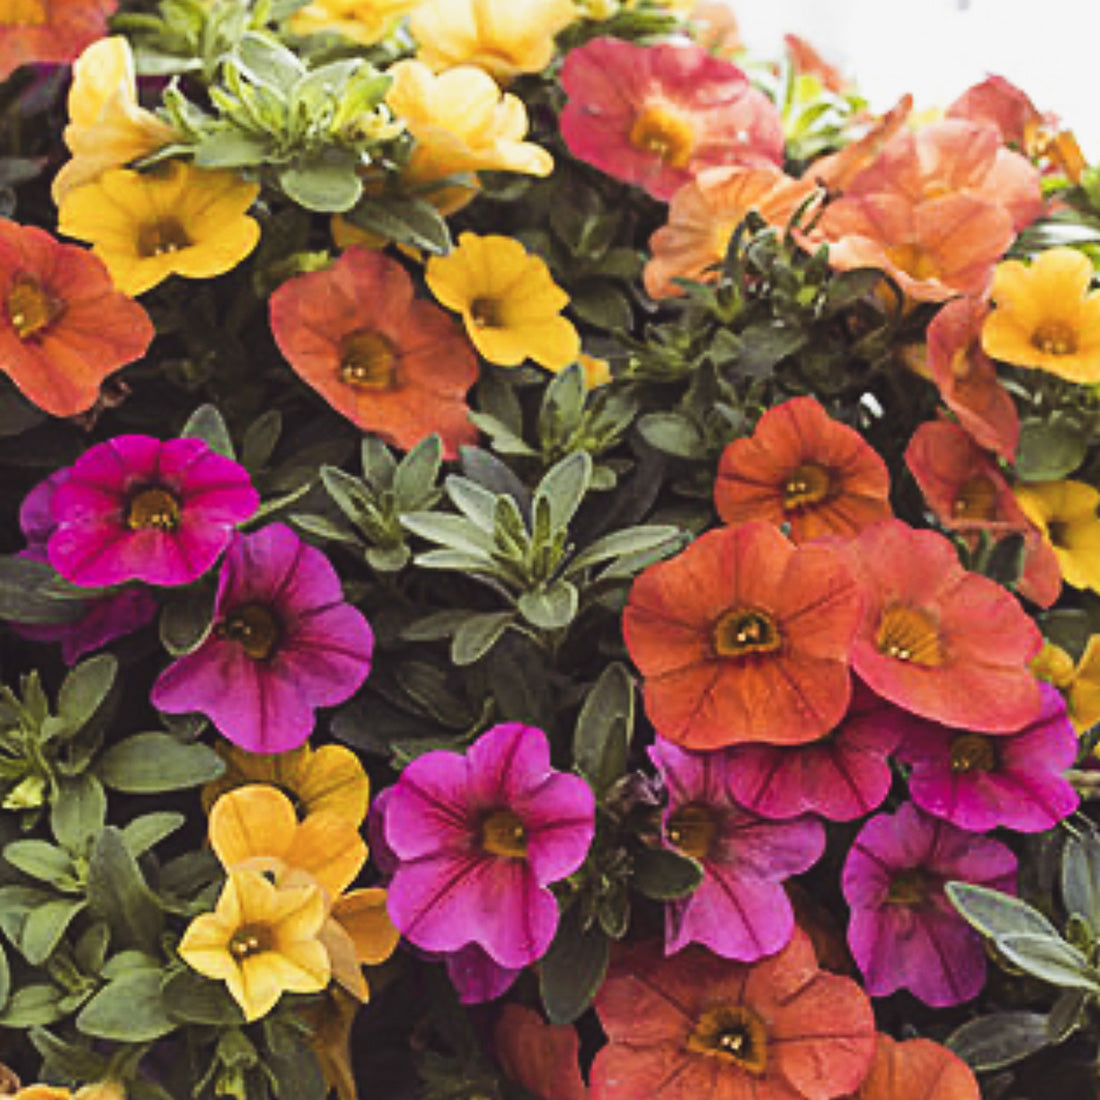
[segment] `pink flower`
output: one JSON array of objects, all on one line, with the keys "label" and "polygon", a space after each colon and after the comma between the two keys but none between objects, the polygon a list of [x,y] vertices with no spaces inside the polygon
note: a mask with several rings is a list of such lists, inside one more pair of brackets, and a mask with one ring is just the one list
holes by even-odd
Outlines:
[{"label": "pink flower", "polygon": [[646,46],[602,36],[567,54],[560,79],[569,100],[559,120],[563,138],[573,155],[616,178],[640,186],[657,199],[666,200],[703,168],[718,165],[766,166],[782,164],[784,140],[781,118],[772,101],[751,86],[744,72],[734,64],[711,56],[698,45],[668,43]]},{"label": "pink flower", "polygon": [[1014,893],[1017,862],[1011,850],[997,841],[962,830],[942,820],[926,815],[908,802],[895,814],[879,814],[869,820],[857,836],[842,871],[842,890],[852,913],[847,936],[852,955],[863,975],[867,993],[882,997],[904,987],[935,1008],[967,1001],[979,992],[985,979],[986,959],[981,937],[957,914],[942,889],[946,881],[959,880]]},{"label": "pink flower", "polygon": [[669,904],[666,910],[666,953],[672,954],[694,941],[725,957],[749,962],[782,949],[795,929],[793,911],[781,882],[813,865],[824,851],[824,832],[820,822],[808,817],[786,822],[768,822],[738,805],[729,795],[729,778],[734,768],[727,751],[689,753],[660,738],[648,752],[669,791],[669,803],[663,815],[664,832],[671,846],[700,861],[705,876],[690,897]]},{"label": "pink flower", "polygon": [[238,537],[227,553],[220,573],[213,629],[201,645],[166,669],[154,684],[151,699],[155,707],[168,713],[200,712],[208,716],[223,735],[249,752],[274,753],[291,750],[304,743],[314,726],[314,709],[344,702],[359,688],[369,672],[373,645],[373,632],[362,614],[345,602],[339,578],[322,552],[304,543],[286,525],[274,524],[249,535]]},{"label": "pink flower", "polygon": [[498,967],[519,969],[540,958],[550,946],[559,920],[558,904],[548,885],[565,877],[583,863],[594,834],[595,799],[587,783],[579,777],[560,773],[550,767],[549,744],[543,731],[517,722],[492,726],[463,755],[441,750],[423,754],[405,768],[386,801],[383,822],[386,844],[399,862],[388,890],[387,905],[393,923],[412,944],[425,950],[451,953],[472,944],[480,946]]},{"label": "pink flower", "polygon": [[214,564],[233,536],[235,526],[255,513],[260,498],[242,466],[213,452],[205,442],[192,438],[163,441],[147,436],[127,434],[92,447],[79,458],[53,497],[52,511],[56,526],[47,543],[48,562],[67,580],[81,586],[104,587],[135,579],[158,585],[184,585],[198,578]]}]

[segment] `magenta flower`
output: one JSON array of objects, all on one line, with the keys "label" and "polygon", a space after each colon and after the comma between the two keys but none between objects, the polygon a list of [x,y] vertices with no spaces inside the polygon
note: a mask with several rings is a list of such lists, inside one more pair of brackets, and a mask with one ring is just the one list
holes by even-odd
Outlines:
[{"label": "magenta flower", "polygon": [[445,957],[447,973],[459,996],[460,1004],[476,1004],[494,1000],[502,995],[511,987],[522,972],[522,968],[501,968],[477,943],[471,943]]},{"label": "magenta flower", "polygon": [[391,920],[410,942],[425,950],[451,953],[470,944],[478,944],[499,967],[518,970],[541,957],[549,947],[559,922],[558,903],[547,885],[564,878],[583,863],[594,833],[595,797],[585,780],[551,769],[547,736],[540,730],[517,722],[492,726],[463,755],[441,750],[421,755],[405,768],[386,801],[383,826],[387,845],[400,861],[388,888],[387,903]]},{"label": "magenta flower", "polygon": [[705,876],[691,896],[666,906],[666,954],[672,954],[691,942],[703,944],[720,956],[749,962],[782,949],[790,939],[794,926],[793,912],[782,881],[811,867],[823,853],[825,838],[821,822],[808,817],[782,822],[767,821],[737,804],[729,795],[732,754],[727,750],[691,753],[660,738],[648,751],[667,788],[670,801],[663,815],[664,832],[670,845],[700,861]]},{"label": "magenta flower", "polygon": [[842,871],[842,891],[852,912],[847,939],[869,995],[884,996],[904,987],[931,1006],[942,1007],[964,1002],[981,991],[986,971],[986,956],[980,936],[959,916],[944,894],[943,885],[952,880],[974,883],[1014,894],[1017,859],[1008,847],[990,838],[963,831],[906,803],[894,814],[879,814],[867,821],[857,836]]},{"label": "magenta flower", "polygon": [[213,627],[203,644],[168,667],[154,684],[151,699],[156,708],[168,713],[200,712],[208,716],[223,735],[248,751],[268,754],[288,751],[304,743],[313,728],[315,708],[344,702],[361,686],[370,669],[374,633],[361,613],[345,602],[339,578],[322,552],[304,543],[287,526],[275,523],[252,534],[237,537],[226,554],[219,578]]},{"label": "magenta flower", "polygon": [[908,785],[913,802],[923,810],[968,831],[982,832],[1001,826],[1023,832],[1046,831],[1076,810],[1080,798],[1063,774],[1076,760],[1079,746],[1061,694],[1049,684],[1041,684],[1042,708],[1037,718],[1014,734],[988,735],[950,728],[930,721],[915,719],[896,756],[912,766]]},{"label": "magenta flower", "polygon": [[[150,622],[156,614],[158,604],[152,593],[141,587],[133,586],[72,602],[74,617],[68,622],[56,624],[11,624],[13,630],[27,640],[50,643],[60,642],[63,661],[71,666],[84,654],[98,649],[113,639],[129,634]],[[47,542],[56,526],[52,511],[52,501],[58,487],[68,479],[69,469],[62,469],[51,475],[32,489],[21,504],[19,522],[28,545],[18,556],[47,563]]]},{"label": "magenta flower", "polygon": [[148,436],[131,435],[114,438],[87,450],[68,471],[69,476],[53,496],[52,511],[56,526],[46,547],[50,564],[71,583],[89,587],[108,586],[135,579],[158,585],[186,585],[211,568],[231,539],[236,525],[252,516],[259,504],[259,496],[242,466],[213,452],[205,442],[192,438],[161,441]]},{"label": "magenta flower", "polygon": [[618,179],[641,186],[656,199],[667,200],[703,168],[719,165],[765,166],[782,164],[784,139],[781,117],[773,103],[750,84],[744,72],[734,64],[714,57],[698,45],[669,43],[647,46],[601,36],[568,53],[561,72],[561,84],[569,99],[560,119],[562,136],[573,155]]},{"label": "magenta flower", "polygon": [[773,819],[791,818],[809,812],[837,821],[849,821],[875,810],[888,794],[893,777],[888,759],[912,721],[912,716],[881,699],[855,679],[849,712],[838,727],[819,740],[801,745],[784,746],[753,743],[740,744],[728,750],[727,779],[731,797],[756,814]]}]

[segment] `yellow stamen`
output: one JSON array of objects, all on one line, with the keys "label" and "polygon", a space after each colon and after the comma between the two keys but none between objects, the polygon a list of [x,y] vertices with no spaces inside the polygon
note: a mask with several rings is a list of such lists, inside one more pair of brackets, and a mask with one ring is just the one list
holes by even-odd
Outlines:
[{"label": "yellow stamen", "polygon": [[1040,351],[1046,354],[1058,356],[1076,354],[1078,347],[1077,333],[1072,326],[1060,321],[1050,321],[1040,324],[1034,331],[1031,338],[1032,345]]},{"label": "yellow stamen", "polygon": [[387,389],[394,384],[398,357],[395,346],[384,334],[372,329],[360,329],[350,333],[342,340],[339,373],[341,380],[357,388],[377,390]]},{"label": "yellow stamen", "polygon": [[952,505],[952,513],[956,518],[975,521],[988,521],[995,518],[997,510],[997,488],[991,479],[984,475],[978,474],[966,480],[959,488]]},{"label": "yellow stamen", "polygon": [[925,611],[894,603],[884,610],[876,635],[876,647],[880,653],[898,660],[928,667],[934,667],[943,663],[944,655],[937,625]]},{"label": "yellow stamen", "polygon": [[248,657],[258,661],[268,659],[276,651],[282,635],[281,625],[272,611],[262,604],[246,604],[235,610],[218,626],[217,631],[220,636],[239,643]]},{"label": "yellow stamen", "polygon": [[173,253],[192,246],[193,242],[180,222],[175,217],[169,216],[142,225],[138,230],[137,251],[140,257],[147,258]]},{"label": "yellow stamen", "polygon": [[229,942],[228,949],[230,954],[239,961],[269,949],[269,933],[267,928],[252,926],[245,926],[235,932]]},{"label": "yellow stamen", "polygon": [[811,463],[800,466],[791,473],[784,487],[783,511],[792,512],[804,507],[817,504],[829,497],[832,487],[832,480],[828,470],[818,464]]},{"label": "yellow stamen", "polygon": [[180,505],[176,497],[165,489],[158,487],[149,487],[139,491],[127,502],[126,523],[131,530],[155,530],[170,532],[177,530],[180,519]]},{"label": "yellow stamen", "polygon": [[522,822],[515,813],[507,809],[493,811],[484,821],[481,827],[481,843],[483,850],[491,854],[511,858],[525,858],[527,854],[527,834]]},{"label": "yellow stamen", "polygon": [[705,859],[709,854],[718,829],[718,821],[713,811],[704,805],[689,804],[680,808],[670,816],[666,831],[669,841],[687,855],[696,859]]},{"label": "yellow stamen", "polygon": [[48,295],[40,282],[31,275],[21,274],[15,277],[8,295],[6,305],[9,319],[19,339],[24,341],[34,338],[50,327],[64,310],[64,304]]},{"label": "yellow stamen", "polygon": [[663,106],[653,105],[644,108],[636,118],[631,128],[628,139],[635,148],[655,156],[673,168],[685,168],[690,161],[694,150],[695,141],[693,129],[687,120]]},{"label": "yellow stamen", "polygon": [[923,904],[928,898],[931,883],[926,873],[920,868],[903,869],[892,877],[888,888],[886,900],[888,904],[915,906]]},{"label": "yellow stamen", "polygon": [[982,772],[987,773],[995,769],[997,762],[996,750],[991,738],[972,733],[966,733],[952,739],[950,750],[950,762],[951,770],[956,773]]},{"label": "yellow stamen", "polygon": [[686,1042],[687,1050],[731,1063],[754,1076],[763,1076],[767,1068],[768,1056],[767,1044],[768,1034],[764,1021],[748,1008],[738,1005],[718,1005],[703,1012]]},{"label": "yellow stamen", "polygon": [[782,637],[775,621],[768,613],[757,609],[743,608],[731,611],[722,616],[714,626],[712,635],[715,654],[721,657],[737,657],[774,652],[782,646]]}]

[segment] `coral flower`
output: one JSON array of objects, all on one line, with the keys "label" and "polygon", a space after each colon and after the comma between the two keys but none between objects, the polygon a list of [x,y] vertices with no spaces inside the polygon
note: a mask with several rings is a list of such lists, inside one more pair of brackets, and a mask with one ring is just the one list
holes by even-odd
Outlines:
[{"label": "coral flower", "polygon": [[99,397],[101,384],[113,372],[144,355],[156,332],[144,309],[116,290],[103,263],[80,247],[59,242],[43,230],[0,219],[0,369],[31,402],[53,416],[73,416],[89,409]]},{"label": "coral flower", "polygon": [[1015,365],[1043,370],[1074,383],[1095,383],[1100,381],[1100,291],[1087,292],[1095,270],[1091,261],[1079,251],[1068,247],[1058,247],[1039,253],[1029,266],[1017,260],[1006,260],[997,266],[991,291],[996,308],[985,321],[982,331],[982,347],[990,357]]},{"label": "coral flower", "polygon": [[909,788],[912,801],[923,810],[971,832],[984,832],[1000,826],[1023,832],[1040,832],[1052,828],[1076,809],[1080,798],[1063,774],[1077,760],[1078,740],[1066,712],[1066,705],[1055,687],[1042,684],[1042,709],[1035,720],[1015,733],[993,736],[950,728],[930,722],[913,721],[898,751],[898,759],[910,765]]},{"label": "coral flower", "polygon": [[401,17],[415,9],[420,0],[312,0],[291,15],[289,27],[296,34],[332,33],[342,35],[363,46],[372,45],[388,35],[396,26]]},{"label": "coral flower", "polygon": [[86,46],[107,34],[107,19],[117,9],[117,0],[0,0],[0,80],[5,80],[19,66],[32,63],[70,63]]},{"label": "coral flower", "polygon": [[805,178],[811,179],[834,194],[842,194],[854,178],[874,162],[884,147],[905,124],[912,109],[912,95],[906,94],[887,112],[873,119],[867,131],[837,152],[818,158],[809,165],[804,174]]},{"label": "coral flower", "polygon": [[512,1002],[504,1006],[497,1020],[494,1031],[494,1044],[497,1057],[506,1076],[526,1089],[532,1096],[546,1100],[588,1100],[588,1091],[579,1070],[579,1040],[575,1027],[547,1025],[536,1011]]},{"label": "coral flower", "polygon": [[647,293],[656,298],[679,295],[683,291],[673,280],[679,278],[708,282],[717,278],[716,266],[722,261],[733,232],[752,210],[771,226],[786,227],[794,214],[818,189],[810,180],[794,180],[773,167],[751,168],[726,166],[705,169],[676,191],[670,203],[667,224],[658,229],[650,239],[651,258],[644,269],[643,277]]},{"label": "coral flower", "polygon": [[273,1009],[283,992],[315,993],[325,989],[331,977],[328,954],[317,937],[324,919],[325,907],[320,887],[313,885],[275,887],[259,871],[241,870],[230,871],[214,912],[195,917],[178,945],[179,956],[193,969],[208,977],[225,982],[232,997],[240,1006],[248,1023],[261,1018]]},{"label": "coral flower", "polygon": [[151,696],[154,705],[168,713],[200,712],[207,715],[224,736],[248,751],[272,753],[290,750],[304,743],[314,725],[316,708],[344,702],[359,688],[370,670],[374,636],[363,614],[345,602],[339,578],[323,552],[304,543],[285,525],[275,524],[237,539],[227,552],[219,578],[213,628],[203,643],[165,670],[156,681]]},{"label": "coral flower", "polygon": [[386,843],[399,861],[388,891],[388,909],[394,923],[411,943],[428,951],[452,952],[472,943],[480,945],[499,966],[519,969],[545,955],[558,925],[558,904],[547,885],[567,876],[584,862],[594,833],[594,795],[582,778],[551,769],[548,740],[542,731],[516,722],[493,726],[462,755],[440,750],[421,755],[404,769],[386,801],[383,822]]},{"label": "coral flower", "polygon": [[935,1008],[955,1005],[976,996],[985,982],[986,959],[981,937],[958,915],[944,893],[943,884],[954,879],[1014,893],[1017,861],[1011,850],[999,842],[955,827],[943,820],[926,815],[907,802],[894,814],[880,814],[868,820],[857,836],[843,868],[841,887],[852,914],[847,939],[870,996],[884,996],[904,987]]},{"label": "coral flower", "polygon": [[87,449],[69,470],[69,476],[56,490],[51,505],[56,526],[46,546],[50,563],[68,581],[86,587],[107,586],[134,579],[157,585],[187,585],[207,571],[230,542],[236,525],[248,519],[258,507],[259,497],[242,465],[213,452],[204,441],[191,438],[162,441],[147,436],[129,435],[115,438]]},{"label": "coral flower", "polygon": [[580,353],[580,339],[573,324],[560,315],[570,298],[554,281],[544,260],[528,253],[520,242],[507,236],[462,234],[457,248],[447,256],[433,256],[428,261],[425,277],[430,290],[441,304],[461,314],[469,338],[484,358],[497,365],[517,366],[529,358],[551,371],[558,371],[575,361]]},{"label": "coral flower", "polygon": [[870,1071],[855,1094],[854,1100],[982,1100],[977,1079],[967,1064],[949,1049],[931,1040],[920,1038],[899,1042],[881,1032],[877,1037],[874,1059]]},{"label": "coral flower", "polygon": [[835,269],[846,270],[869,267],[886,271],[909,298],[919,301],[942,301],[960,294],[983,294],[997,261],[1014,241],[1012,219],[1004,209],[968,195],[955,194],[914,205],[893,193],[844,197],[828,206],[815,231],[815,240],[824,239],[829,245],[829,262]]},{"label": "coral flower", "polygon": [[539,73],[549,65],[555,54],[555,36],[578,17],[579,13],[572,0],[426,0],[417,6],[410,19],[410,31],[418,46],[417,59],[436,72],[467,64],[474,65],[486,71],[500,83],[506,83],[521,73]]},{"label": "coral flower", "polygon": [[853,631],[859,616],[859,593],[839,552],[823,546],[795,546],[770,524],[753,523],[706,532],[678,556],[650,567],[634,581],[623,617],[624,636],[631,657],[644,677],[645,711],[661,737],[690,750],[715,749],[746,741],[794,744],[815,740],[835,726],[846,712],[851,690],[848,662]]},{"label": "coral flower", "polygon": [[852,668],[877,694],[912,712],[948,725],[1009,734],[1033,720],[1040,710],[1039,685],[1027,665],[1042,647],[1042,634],[1011,593],[992,580],[964,570],[950,541],[935,532],[914,530],[901,521],[890,520],[866,529],[849,546],[849,557],[863,592],[863,614],[851,651]]},{"label": "coral flower", "polygon": [[824,535],[850,536],[869,525],[890,516],[888,468],[874,449],[853,429],[830,418],[822,406],[812,397],[797,397],[767,410],[757,423],[752,437],[731,441],[721,456],[714,491],[716,509],[725,523],[734,524],[757,520],[789,525],[791,539],[799,544]]},{"label": "coral flower", "polygon": [[700,862],[704,879],[689,897],[667,904],[665,953],[675,953],[690,943],[700,943],[723,957],[751,961],[779,950],[790,940],[795,924],[793,910],[782,884],[786,878],[810,868],[823,853],[825,840],[821,823],[808,817],[782,822],[769,822],[740,807],[729,795],[728,778],[735,765],[726,752],[688,753],[659,738],[648,752],[668,791],[669,801],[662,818],[667,843]]},{"label": "coral flower", "polygon": [[797,928],[789,944],[777,954],[750,964],[721,960],[695,947],[663,960],[652,946],[622,952],[614,961],[594,1004],[609,1041],[596,1055],[591,1072],[592,1100],[701,1100],[826,1100],[851,1093],[868,1073],[876,1041],[871,1003],[853,980],[819,970],[809,938]]},{"label": "coral flower", "polygon": [[1082,481],[1064,480],[1057,482],[1030,483],[1016,487],[1016,498],[1025,515],[1039,529],[1045,542],[1052,547],[1065,582],[1073,587],[1100,592],[1100,519],[1097,515],[1097,508],[1100,503],[1100,491]]},{"label": "coral flower", "polygon": [[397,260],[353,246],[327,269],[297,276],[281,285],[270,298],[270,321],[275,341],[295,372],[360,429],[375,433],[406,450],[431,433],[439,433],[447,457],[456,457],[459,445],[475,442],[478,433],[468,418],[464,394],[477,378],[477,360],[456,322],[432,303],[415,298],[412,281]]},{"label": "coral flower", "polygon": [[246,182],[232,172],[205,171],[176,160],[166,166],[141,174],[122,168],[107,170],[95,181],[66,193],[59,207],[59,232],[93,244],[93,252],[104,261],[119,291],[134,297],[159,284],[171,274],[202,280],[230,271],[252,251],[260,237],[259,223],[245,214],[259,193],[259,185]]},{"label": "coral flower", "polygon": [[668,43],[646,46],[601,36],[572,51],[565,57],[560,80],[569,101],[560,117],[561,135],[573,155],[616,178],[642,187],[656,199],[667,200],[702,169],[719,165],[774,166],[782,162],[784,140],[780,114],[768,98],[751,86],[744,72],[733,63],[713,57],[699,46]]},{"label": "coral flower", "polygon": [[128,40],[120,35],[93,42],[74,63],[68,100],[69,122],[62,136],[73,158],[57,173],[52,186],[52,197],[57,206],[72,189],[95,180],[106,170],[120,167],[150,154],[178,138],[172,126],[138,105],[133,56]]}]

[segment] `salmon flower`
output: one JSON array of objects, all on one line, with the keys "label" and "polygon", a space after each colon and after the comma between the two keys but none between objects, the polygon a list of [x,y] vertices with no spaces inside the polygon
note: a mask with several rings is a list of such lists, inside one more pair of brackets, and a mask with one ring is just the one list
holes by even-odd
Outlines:
[{"label": "salmon flower", "polygon": [[1065,480],[1057,482],[1030,483],[1016,487],[1016,498],[1025,515],[1037,527],[1057,558],[1064,581],[1072,587],[1100,592],[1100,517],[1096,514],[1100,501],[1100,491],[1081,481]]},{"label": "salmon flower", "polygon": [[545,1023],[537,1012],[518,1003],[505,1004],[497,1020],[493,1034],[496,1055],[506,1076],[522,1086],[539,1100],[588,1100],[589,1094],[579,1070],[579,1039],[574,1026],[556,1026]]},{"label": "salmon flower", "polygon": [[859,593],[839,552],[823,546],[795,546],[775,528],[766,523],[752,523],[706,532],[678,556],[650,567],[634,581],[623,617],[624,637],[632,659],[644,677],[645,709],[659,735],[688,750],[708,750],[748,741],[795,745],[817,739],[838,723],[847,709],[851,688],[848,664],[852,636],[859,614]]},{"label": "salmon flower", "polygon": [[120,168],[106,171],[95,181],[64,194],[59,211],[59,232],[93,244],[93,252],[104,261],[120,292],[134,297],[156,286],[171,274],[202,280],[230,271],[252,251],[261,237],[258,223],[246,214],[259,193],[259,185],[246,182],[232,172],[202,170],[178,161],[143,174]]},{"label": "salmon flower", "polygon": [[711,56],[699,46],[668,43],[646,46],[601,36],[568,53],[559,78],[568,100],[560,119],[562,136],[573,155],[615,178],[638,185],[655,198],[666,201],[703,168],[720,165],[773,166],[782,162],[784,143],[781,118],[772,101],[751,86],[744,72],[732,63]]},{"label": "salmon flower", "polygon": [[6,80],[17,67],[34,63],[69,63],[90,44],[106,35],[108,17],[114,14],[118,0],[0,0],[0,80]]},{"label": "salmon flower", "polygon": [[116,290],[103,263],[80,247],[59,242],[44,230],[0,219],[0,368],[28,400],[52,416],[67,417],[84,412],[96,404],[103,381],[118,369],[144,355],[156,332],[144,309]]},{"label": "salmon flower", "polygon": [[289,365],[335,409],[362,430],[374,432],[402,449],[409,449],[426,436],[438,432],[447,457],[456,457],[460,445],[476,441],[476,430],[469,420],[464,394],[477,378],[477,360],[456,323],[432,303],[415,297],[412,281],[400,263],[383,254],[352,246],[327,269],[300,275],[282,284],[269,299],[271,330]]},{"label": "salmon flower", "polygon": [[890,516],[888,468],[874,449],[853,429],[832,419],[813,397],[797,397],[772,408],[761,417],[751,437],[730,442],[721,455],[714,491],[716,508],[724,523],[735,524],[756,520],[789,525],[791,539],[799,544],[827,534],[851,536],[870,524]]},{"label": "salmon flower", "polygon": [[1078,250],[1067,247],[1056,247],[1040,253],[1029,266],[1017,260],[1006,260],[996,267],[991,293],[996,306],[982,327],[982,347],[989,356],[1007,363],[1045,371],[1075,383],[1100,383],[1100,291],[1087,292],[1095,270],[1091,261]]},{"label": "salmon flower", "polygon": [[420,0],[312,0],[293,13],[289,21],[289,30],[298,35],[321,33],[339,34],[362,46],[370,46],[384,38],[395,29],[401,18],[415,9]]},{"label": "salmon flower", "polygon": [[887,112],[872,119],[866,131],[839,151],[818,158],[809,165],[804,174],[804,178],[811,179],[834,195],[843,193],[854,178],[874,162],[884,147],[905,125],[913,106],[912,95],[906,94]]},{"label": "salmon flower", "polygon": [[671,199],[667,224],[658,229],[650,239],[651,258],[646,265],[643,276],[647,293],[655,298],[679,295],[683,291],[674,281],[677,277],[710,283],[717,278],[716,266],[722,261],[734,230],[752,210],[770,225],[785,228],[795,213],[817,190],[812,181],[792,179],[777,169],[725,166],[705,169],[677,190]]},{"label": "salmon flower", "polygon": [[969,1066],[949,1049],[929,1039],[919,1038],[899,1042],[879,1032],[871,1069],[854,1096],[854,1100],[981,1100],[979,1084]]}]

